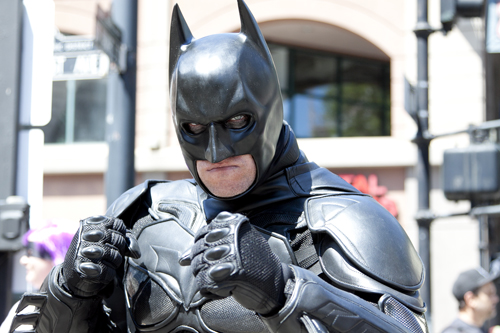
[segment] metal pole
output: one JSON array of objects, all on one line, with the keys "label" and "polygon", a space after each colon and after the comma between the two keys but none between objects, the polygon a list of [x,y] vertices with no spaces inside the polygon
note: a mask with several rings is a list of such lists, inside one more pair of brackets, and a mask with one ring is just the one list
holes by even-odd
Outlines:
[{"label": "metal pole", "polygon": [[136,86],[136,57],[137,35],[137,0],[114,0],[112,5],[111,16],[114,23],[122,30],[122,43],[126,45],[128,50],[127,59],[127,70],[121,74],[116,70],[111,69],[108,76],[107,109],[107,115],[106,119],[107,125],[106,134],[109,147],[108,168],[105,178],[106,196],[108,206],[124,192],[135,185],[134,153],[135,143],[135,118]]},{"label": "metal pole", "polygon": [[490,271],[490,266],[489,243],[489,234],[488,215],[482,215],[478,217],[479,227],[479,236],[480,240],[479,242],[480,260],[480,264],[486,271]]},{"label": "metal pole", "polygon": [[15,194],[16,189],[17,151],[18,139],[19,103],[21,56],[22,30],[22,1],[6,1],[0,3],[0,41],[0,49],[9,51],[0,53],[0,114],[1,118],[0,125],[0,150],[2,154],[0,161],[0,200]]},{"label": "metal pole", "polygon": [[[0,116],[0,150],[2,154],[0,161],[0,200],[4,199],[15,194],[16,188],[18,132],[19,102],[22,31],[22,16],[23,10],[22,1],[0,1],[0,8],[0,50],[8,50],[8,52],[0,52]],[[12,300],[12,289],[13,251],[0,252],[0,322],[4,320],[11,306]]]},{"label": "metal pole", "polygon": [[430,204],[429,196],[430,190],[430,171],[429,154],[430,136],[428,131],[428,37],[433,31],[428,22],[428,4],[427,0],[418,0],[417,5],[417,23],[414,31],[417,38],[417,120],[418,130],[417,135],[414,141],[417,145],[418,151],[418,156],[416,170],[418,182],[418,209],[416,218],[419,229],[419,253],[424,264],[425,274],[426,279],[421,290],[422,297],[427,306],[427,310],[426,315],[429,329],[431,329],[432,318],[431,293],[431,269],[430,246],[430,227],[434,217],[429,208]]}]

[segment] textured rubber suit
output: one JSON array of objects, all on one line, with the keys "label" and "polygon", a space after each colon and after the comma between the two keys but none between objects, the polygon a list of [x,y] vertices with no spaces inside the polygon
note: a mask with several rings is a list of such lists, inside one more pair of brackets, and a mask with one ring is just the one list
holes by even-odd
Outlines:
[{"label": "textured rubber suit", "polygon": [[[110,206],[105,216],[94,216],[83,220],[64,263],[53,270],[45,283],[45,293],[25,295],[20,308],[29,304],[36,305],[41,314],[18,315],[14,324],[34,322],[39,333],[84,332],[312,332],[426,332],[425,307],[418,293],[424,279],[421,260],[397,220],[371,197],[361,193],[336,175],[310,162],[299,149],[292,130],[283,120],[282,98],[276,72],[269,50],[251,13],[243,1],[238,0],[242,28],[240,33],[213,35],[198,39],[193,37],[177,5],[172,14],[170,46],[170,93],[174,122],[184,158],[194,179],[177,181],[148,181],[128,191]],[[238,156],[249,156],[254,160],[255,177],[247,189],[232,197],[218,196],[204,182],[199,170],[199,160],[217,164]]]}]

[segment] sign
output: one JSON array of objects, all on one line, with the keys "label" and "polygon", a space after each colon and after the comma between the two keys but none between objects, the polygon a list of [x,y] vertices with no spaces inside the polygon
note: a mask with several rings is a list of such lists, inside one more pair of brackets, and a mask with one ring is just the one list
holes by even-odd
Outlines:
[{"label": "sign", "polygon": [[101,78],[107,75],[109,68],[109,57],[97,47],[93,38],[78,36],[66,36],[59,34],[55,37],[54,50],[54,64],[53,81],[64,80],[93,79]]},{"label": "sign", "polygon": [[418,110],[418,105],[416,88],[408,81],[406,77],[404,77],[404,105],[405,109],[412,118],[418,125],[418,118],[417,114]]},{"label": "sign", "polygon": [[91,79],[104,77],[108,73],[109,65],[109,58],[103,52],[96,52],[98,53],[83,54],[71,56],[61,55],[54,55],[54,81],[63,80]]},{"label": "sign", "polygon": [[54,54],[63,53],[79,52],[92,51],[96,51],[99,49],[95,46],[94,39],[80,36],[65,36],[61,34],[57,34],[55,37],[54,48]]}]

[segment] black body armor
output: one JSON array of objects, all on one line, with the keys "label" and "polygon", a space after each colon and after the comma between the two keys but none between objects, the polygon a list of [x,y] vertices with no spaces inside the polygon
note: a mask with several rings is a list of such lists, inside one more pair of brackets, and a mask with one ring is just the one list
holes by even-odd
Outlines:
[{"label": "black body armor", "polygon": [[[334,174],[310,162],[301,154],[297,162],[284,170],[262,186],[262,193],[240,206],[229,207],[227,201],[217,202],[209,198],[194,181],[148,181],[128,191],[109,208],[107,215],[121,218],[137,239],[142,257],[136,259],[128,258],[123,269],[123,289],[115,287],[115,295],[104,301],[104,308],[99,301],[92,299],[84,300],[73,297],[57,284],[58,268],[54,269],[48,281],[48,301],[41,317],[38,332],[134,332],[408,332],[427,332],[424,313],[426,308],[417,292],[424,280],[422,264],[408,237],[395,218],[391,215],[371,197],[361,193]],[[262,233],[281,262],[292,267],[294,278],[288,281],[285,292],[287,296],[286,304],[279,313],[270,317],[264,317],[244,308],[231,297],[213,301],[201,296],[189,266],[182,266],[179,262],[192,245],[194,232],[207,223],[207,212],[215,216],[219,210],[230,208],[247,216],[255,227]],[[91,316],[75,326],[75,321],[87,307]],[[66,311],[64,317],[57,316],[62,310]],[[122,317],[126,312],[127,321]]]}]

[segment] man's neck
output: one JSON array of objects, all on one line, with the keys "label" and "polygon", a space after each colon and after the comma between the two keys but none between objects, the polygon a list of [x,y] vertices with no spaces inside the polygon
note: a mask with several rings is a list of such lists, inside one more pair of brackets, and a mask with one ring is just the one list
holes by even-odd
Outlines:
[{"label": "man's neck", "polygon": [[475,313],[472,309],[468,308],[466,308],[460,311],[458,316],[461,320],[470,325],[478,327],[482,327],[486,319],[479,315]]}]

